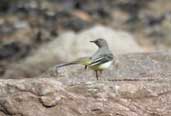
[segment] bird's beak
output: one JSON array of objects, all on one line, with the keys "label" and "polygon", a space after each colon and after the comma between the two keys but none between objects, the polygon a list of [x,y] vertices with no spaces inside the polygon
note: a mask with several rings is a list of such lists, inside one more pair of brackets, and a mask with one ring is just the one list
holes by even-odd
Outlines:
[{"label": "bird's beak", "polygon": [[89,42],[95,43],[95,41],[91,41]]}]

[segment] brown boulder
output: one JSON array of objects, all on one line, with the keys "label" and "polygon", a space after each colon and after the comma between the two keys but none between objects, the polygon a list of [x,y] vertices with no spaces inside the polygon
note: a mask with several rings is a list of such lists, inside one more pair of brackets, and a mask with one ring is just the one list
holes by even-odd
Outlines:
[{"label": "brown boulder", "polygon": [[113,67],[109,70],[104,72],[101,76],[100,80],[97,81],[92,71],[90,70],[84,70],[83,67],[77,65],[59,69],[57,75],[52,74],[53,70],[49,71],[45,74],[41,74],[40,78],[24,79],[12,79],[0,80],[0,115],[5,116],[73,116],[171,116],[171,82],[170,75],[171,63],[170,65],[171,53],[140,53],[138,54],[133,54],[123,55],[119,56],[119,65],[117,71],[115,67]]}]

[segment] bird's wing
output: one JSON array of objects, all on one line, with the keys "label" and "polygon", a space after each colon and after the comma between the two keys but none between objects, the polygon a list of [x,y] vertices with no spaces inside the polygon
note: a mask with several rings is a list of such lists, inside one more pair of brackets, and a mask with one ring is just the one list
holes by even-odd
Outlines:
[{"label": "bird's wing", "polygon": [[95,59],[92,59],[92,62],[88,65],[91,66],[92,66],[105,63],[106,62],[113,60],[113,55],[111,54],[101,54],[103,55],[99,55],[99,57]]}]

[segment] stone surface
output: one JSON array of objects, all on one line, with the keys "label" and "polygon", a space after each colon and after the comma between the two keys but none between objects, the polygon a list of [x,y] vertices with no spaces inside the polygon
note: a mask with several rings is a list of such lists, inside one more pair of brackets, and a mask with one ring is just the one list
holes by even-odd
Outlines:
[{"label": "stone surface", "polygon": [[[167,52],[155,52],[151,53],[136,53],[132,54],[118,55],[117,58],[117,63],[114,62],[113,67],[110,68],[110,69],[103,71],[103,72],[99,78],[102,80],[108,80],[112,81],[113,80],[131,79],[133,80],[140,79],[143,81],[150,80],[163,79],[167,79],[171,74],[171,70],[170,72],[171,67],[170,62],[171,64],[171,53]],[[95,74],[95,72],[90,69],[86,70],[85,71],[84,66],[79,66],[81,65],[76,66],[72,65],[74,66],[63,67],[65,68],[59,68],[56,72],[56,69],[55,68],[51,68],[50,72],[47,71],[46,76],[54,76],[66,84],[69,83],[69,84],[72,83],[74,84],[86,81],[87,79],[90,80],[96,80],[96,78],[94,78]]]},{"label": "stone surface", "polygon": [[129,34],[125,32],[119,31],[114,30],[110,28],[101,26],[96,26],[92,28],[79,33],[69,32],[64,33],[60,35],[57,39],[55,39],[47,44],[42,46],[41,48],[32,55],[24,60],[19,62],[16,64],[11,65],[11,69],[7,70],[6,74],[5,74],[4,78],[18,78],[23,76],[28,77],[32,77],[39,74],[55,64],[61,62],[65,62],[74,60],[78,58],[86,56],[90,56],[96,51],[97,47],[93,44],[88,41],[93,40],[94,40],[98,38],[103,38],[107,40],[111,49],[114,54],[120,54],[136,52],[142,52],[143,50],[142,48],[138,46],[133,37]]},{"label": "stone surface", "polygon": [[104,72],[101,76],[100,80],[95,80],[95,76],[92,71],[88,70],[84,70],[83,67],[77,65],[59,69],[57,73],[53,73],[53,69],[44,74],[41,75],[40,78],[24,79],[0,79],[0,115],[5,116],[54,116],[58,115],[63,116],[171,116],[171,78],[170,74],[171,64],[171,53],[139,53],[135,54],[119,55],[119,64],[117,70],[115,66],[111,67],[111,69]]}]

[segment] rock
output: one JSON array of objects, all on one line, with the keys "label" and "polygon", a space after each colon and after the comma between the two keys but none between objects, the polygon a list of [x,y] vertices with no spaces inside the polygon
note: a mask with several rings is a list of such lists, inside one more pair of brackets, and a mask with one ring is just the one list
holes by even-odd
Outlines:
[{"label": "rock", "polygon": [[143,49],[139,46],[138,46],[133,37],[129,34],[125,32],[113,30],[110,28],[101,26],[97,26],[95,27],[77,34],[72,32],[69,32],[61,34],[58,38],[48,44],[49,45],[42,46],[42,48],[35,53],[35,55],[30,58],[28,58],[28,60],[35,59],[42,59],[42,56],[45,57],[50,60],[51,59],[52,61],[54,57],[60,60],[64,61],[68,61],[73,60],[80,57],[89,56],[93,54],[97,48],[97,47],[89,42],[90,40],[94,40],[98,38],[103,38],[107,40],[109,45],[111,49],[114,54],[121,54],[137,52],[143,52]]},{"label": "rock", "polygon": [[57,105],[57,103],[64,97],[61,95],[59,95],[55,93],[51,93],[51,94],[44,96],[41,97],[40,100],[42,104],[46,107],[52,107]]},{"label": "rock", "polygon": [[63,116],[115,116],[119,115],[126,116],[171,116],[171,92],[171,79],[170,75],[171,63],[170,61],[171,57],[171,53],[159,53],[142,53],[122,55],[119,56],[120,61],[117,71],[115,67],[113,67],[109,70],[102,74],[100,80],[96,80],[95,75],[89,70],[85,70],[79,66],[71,66],[62,68],[58,70],[57,76],[46,75],[49,73],[41,74],[40,78],[24,79],[0,79],[0,115],[5,116],[9,115],[12,116],[54,116],[58,115]]},{"label": "rock", "polygon": [[131,35],[125,32],[113,30],[110,28],[101,26],[97,26],[95,27],[90,29],[79,33],[69,32],[61,34],[57,39],[55,39],[47,44],[43,46],[31,56],[25,59],[25,60],[11,66],[11,70],[7,71],[5,76],[3,77],[8,78],[16,78],[20,76],[21,78],[22,76],[31,77],[37,75],[46,70],[57,63],[71,61],[81,57],[88,56],[90,56],[96,51],[97,47],[89,42],[90,40],[94,40],[98,38],[103,38],[107,40],[111,49],[114,54],[120,54],[138,52],[143,52],[143,49],[139,46],[138,46]]},{"label": "rock", "polygon": [[88,22],[87,22],[79,18],[71,18],[68,22],[68,20],[61,23],[63,23],[63,27],[67,29],[74,30],[72,31],[78,32],[91,26],[90,25]]},{"label": "rock", "polygon": [[20,59],[28,55],[30,51],[30,47],[31,46],[27,45],[17,42],[10,42],[12,43],[5,44],[0,46],[0,60],[3,61],[1,60],[14,59],[18,59],[16,58]]},{"label": "rock", "polygon": [[[167,52],[166,53],[162,52],[155,52],[153,53],[136,53],[132,54],[118,55],[117,59],[117,63],[112,64],[114,65],[110,69],[103,71],[103,72],[99,78],[102,80],[118,81],[122,80],[129,81],[129,79],[136,81],[140,80],[145,81],[149,81],[159,79],[167,79],[170,75],[169,71],[171,67],[170,63],[171,53]],[[85,70],[83,66],[77,65],[72,65],[74,66],[69,66],[61,68],[60,67],[57,71],[55,67],[48,71],[42,75],[41,76],[45,77],[49,77],[53,76],[57,78],[62,82],[66,84],[79,84],[88,80],[96,80],[95,76],[95,72],[90,69]]]}]

